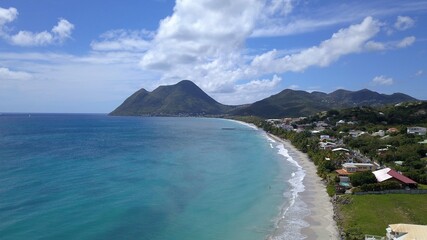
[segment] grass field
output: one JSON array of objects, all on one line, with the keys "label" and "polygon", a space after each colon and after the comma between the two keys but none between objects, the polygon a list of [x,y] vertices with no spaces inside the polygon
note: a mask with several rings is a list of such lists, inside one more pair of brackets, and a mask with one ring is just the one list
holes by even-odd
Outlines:
[{"label": "grass field", "polygon": [[343,227],[348,239],[359,239],[366,234],[385,236],[385,229],[389,224],[402,223],[407,223],[427,225],[427,195],[421,194],[417,195],[403,194],[386,194],[382,195],[347,195],[341,197],[350,198],[350,204],[340,204],[339,207],[342,220],[339,224]]}]

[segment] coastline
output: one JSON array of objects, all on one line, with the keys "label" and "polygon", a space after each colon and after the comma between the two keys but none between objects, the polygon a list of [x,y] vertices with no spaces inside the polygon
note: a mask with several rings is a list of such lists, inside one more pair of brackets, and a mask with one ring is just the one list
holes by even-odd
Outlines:
[{"label": "coastline", "polygon": [[[287,152],[284,156],[289,155],[304,172],[303,182],[304,190],[293,190],[297,192],[297,200],[302,201],[297,204],[303,204],[305,208],[309,210],[309,213],[305,214],[303,218],[304,223],[292,223],[295,224],[299,224],[298,230],[301,233],[296,233],[296,236],[304,235],[304,239],[310,240],[315,239],[340,239],[337,224],[333,217],[334,215],[334,208],[330,198],[326,191],[326,187],[321,178],[317,174],[317,170],[315,165],[306,154],[297,149],[289,140],[283,139],[275,135],[266,132],[253,124],[233,119],[227,119],[264,132],[266,136],[280,144],[285,148]],[[268,240],[275,239],[290,239],[282,235],[273,233],[273,235],[267,238]]]},{"label": "coastline", "polygon": [[303,183],[305,190],[299,193],[300,198],[307,206],[310,212],[310,213],[302,219],[309,224],[307,226],[302,228],[301,232],[308,240],[313,239],[339,239],[338,229],[335,221],[333,218],[333,206],[327,193],[326,188],[321,178],[317,175],[317,171],[314,163],[310,161],[309,157],[295,147],[288,141],[271,134],[266,133],[268,136],[284,146],[284,148],[288,150],[289,155],[300,165],[305,172],[305,176],[303,180]]}]

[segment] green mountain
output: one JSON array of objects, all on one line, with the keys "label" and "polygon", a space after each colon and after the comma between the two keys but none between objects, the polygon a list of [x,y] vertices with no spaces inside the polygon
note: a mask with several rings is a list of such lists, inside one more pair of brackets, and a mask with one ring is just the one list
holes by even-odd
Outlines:
[{"label": "green mountain", "polygon": [[231,110],[234,107],[224,105],[219,103],[209,96],[195,84],[188,80],[184,80],[174,85],[164,86],[157,87],[154,91],[149,92],[144,89],[137,91],[124,101],[120,106],[110,113],[110,115],[123,116],[154,115],[160,116],[177,115],[218,115]]},{"label": "green mountain", "polygon": [[285,116],[290,117],[308,116],[319,112],[334,109],[339,109],[358,106],[378,106],[410,101],[416,101],[416,99],[401,93],[395,93],[391,95],[382,94],[366,89],[358,91],[337,90],[329,94],[318,92],[309,93],[309,92],[286,89],[279,93],[252,104],[246,107],[237,109],[230,113],[234,115],[241,115],[245,116],[252,115],[267,118],[280,118]]},{"label": "green mountain", "polygon": [[295,117],[312,115],[318,112],[334,109],[338,109],[361,106],[380,106],[384,105],[410,101],[416,101],[416,99],[401,93],[395,93],[391,95],[382,94],[366,89],[356,91],[338,90],[328,94],[320,92],[309,92],[286,89],[279,93],[251,104],[236,106],[228,106],[217,102],[192,82],[188,80],[184,80],[174,85],[161,86],[151,92],[141,89],[133,94],[128,98],[116,109],[109,114],[114,115],[130,116],[151,115],[159,116],[196,115],[226,115],[249,116],[256,116],[267,118]]}]

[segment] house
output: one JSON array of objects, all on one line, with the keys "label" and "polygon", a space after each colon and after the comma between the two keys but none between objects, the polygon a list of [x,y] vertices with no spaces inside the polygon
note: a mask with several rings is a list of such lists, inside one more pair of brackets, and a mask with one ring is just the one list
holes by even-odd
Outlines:
[{"label": "house", "polygon": [[342,165],[342,169],[340,169],[336,170],[340,178],[340,182],[341,181],[341,177],[346,177],[356,172],[371,171],[372,171],[376,170],[377,166],[373,164],[369,163],[345,163],[343,164]]},{"label": "house", "polygon": [[330,126],[328,124],[323,121],[317,121],[319,122],[315,122],[317,128],[318,127],[325,127],[323,128]]},{"label": "house", "polygon": [[330,150],[336,148],[336,143],[332,142],[325,141],[327,142],[319,142],[319,148],[325,150]]},{"label": "house", "polygon": [[349,173],[359,172],[366,171],[372,171],[376,170],[376,166],[374,164],[368,163],[344,163],[342,166],[344,170],[345,170]]},{"label": "house", "polygon": [[321,141],[324,140],[329,140],[332,138],[328,135],[320,135],[320,139]]},{"label": "house", "polygon": [[388,168],[383,168],[385,169],[378,170],[373,172],[373,173],[377,179],[378,182],[392,181],[396,181],[406,186],[416,186],[417,183],[411,179],[392,169]]},{"label": "house", "polygon": [[371,136],[375,136],[384,137],[385,135],[385,131],[384,130],[380,130],[371,134],[373,135]]},{"label": "house", "polygon": [[427,144],[427,138],[426,140],[419,142],[417,143],[422,144]]},{"label": "house", "polygon": [[356,138],[364,134],[365,134],[365,132],[358,130],[351,130],[350,132],[349,130],[349,135],[354,138]]},{"label": "house", "polygon": [[427,239],[427,225],[404,224],[403,224],[390,224],[386,229],[386,239],[389,240],[408,240],[423,239]]},{"label": "house", "polygon": [[342,125],[346,123],[344,120],[339,120],[336,124],[336,126]]},{"label": "house", "polygon": [[286,124],[282,124],[281,127],[283,129],[287,131],[291,131],[294,130],[293,126],[291,125]]},{"label": "house", "polygon": [[407,134],[425,135],[426,135],[427,131],[427,129],[423,127],[408,127],[407,130]]},{"label": "house", "polygon": [[400,131],[396,128],[389,128],[386,132],[390,134],[394,133],[398,133]]},{"label": "house", "polygon": [[342,147],[338,148],[332,149],[332,152],[343,151],[347,152],[351,151],[345,148],[340,148]]}]

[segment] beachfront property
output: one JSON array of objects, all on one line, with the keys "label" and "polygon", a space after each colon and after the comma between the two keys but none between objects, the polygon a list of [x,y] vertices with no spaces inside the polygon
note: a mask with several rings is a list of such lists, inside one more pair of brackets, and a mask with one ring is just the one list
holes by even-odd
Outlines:
[{"label": "beachfront property", "polygon": [[423,135],[426,135],[427,131],[427,129],[423,127],[408,127],[407,130],[407,134]]},{"label": "beachfront property", "polygon": [[399,182],[400,183],[405,186],[412,187],[414,187],[418,184],[415,181],[392,169],[388,168],[378,170],[372,172],[375,176],[378,182],[393,181]]},{"label": "beachfront property", "polygon": [[404,240],[427,239],[427,225],[404,224],[390,224],[386,229],[386,239],[389,240]]},{"label": "beachfront property", "polygon": [[342,166],[344,170],[345,170],[349,173],[359,172],[368,171],[374,171],[376,170],[376,166],[374,164],[370,163],[344,163]]}]

